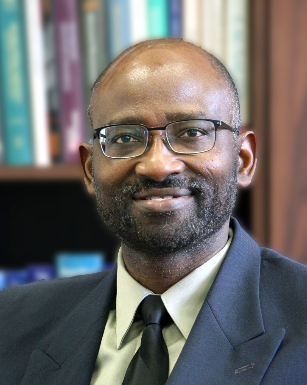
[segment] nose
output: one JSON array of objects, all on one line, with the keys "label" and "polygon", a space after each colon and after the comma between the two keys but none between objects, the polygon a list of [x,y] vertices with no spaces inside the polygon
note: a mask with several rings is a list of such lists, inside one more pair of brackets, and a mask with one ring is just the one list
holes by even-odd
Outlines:
[{"label": "nose", "polygon": [[156,181],[162,181],[168,176],[172,174],[179,174],[183,172],[185,168],[184,163],[178,159],[178,154],[175,153],[165,145],[163,138],[160,134],[152,135],[151,144],[148,145],[149,147],[145,153],[140,157],[135,169],[136,174],[143,176],[147,176]]}]

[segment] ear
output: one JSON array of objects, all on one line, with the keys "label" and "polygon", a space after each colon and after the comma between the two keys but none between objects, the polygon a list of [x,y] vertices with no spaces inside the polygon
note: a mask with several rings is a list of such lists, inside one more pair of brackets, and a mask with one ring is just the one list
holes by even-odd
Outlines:
[{"label": "ear", "polygon": [[256,138],[253,132],[247,131],[239,134],[238,142],[239,150],[239,164],[237,180],[238,184],[243,187],[247,187],[251,183],[256,167],[257,160],[256,157]]},{"label": "ear", "polygon": [[87,188],[89,194],[94,196],[95,195],[94,184],[94,178],[92,174],[92,157],[93,145],[92,145],[88,143],[82,143],[79,147],[79,152],[82,165],[84,173],[84,181]]}]

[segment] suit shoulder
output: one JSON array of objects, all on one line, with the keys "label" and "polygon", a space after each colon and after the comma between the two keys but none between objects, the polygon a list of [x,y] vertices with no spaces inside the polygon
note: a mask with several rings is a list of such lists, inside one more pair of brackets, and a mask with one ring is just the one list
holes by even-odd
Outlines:
[{"label": "suit shoulder", "polygon": [[23,312],[28,313],[30,308],[34,311],[39,311],[40,308],[53,308],[53,311],[63,311],[63,308],[72,308],[92,291],[97,284],[107,276],[108,271],[85,275],[72,277],[70,278],[62,278],[49,281],[41,281],[21,286],[17,286],[9,289],[5,289],[0,292],[0,323],[5,315],[10,314],[18,309],[19,316],[22,316]]},{"label": "suit shoulder", "polygon": [[280,273],[285,277],[291,275],[293,279],[295,277],[303,283],[305,282],[307,285],[307,266],[293,260],[280,254],[273,250],[266,248],[260,248],[261,254],[261,270],[262,272],[266,270],[269,272],[276,274]]},{"label": "suit shoulder", "polygon": [[307,335],[306,317],[307,311],[307,267],[301,264],[281,255],[274,251],[267,249],[261,249],[262,256],[260,282],[260,301],[263,313],[264,325],[275,325],[275,327],[285,327],[287,332]]}]

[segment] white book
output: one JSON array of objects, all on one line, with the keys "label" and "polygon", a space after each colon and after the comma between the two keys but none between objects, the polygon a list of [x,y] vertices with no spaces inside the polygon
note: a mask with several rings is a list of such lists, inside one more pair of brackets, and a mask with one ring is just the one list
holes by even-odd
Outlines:
[{"label": "white book", "polygon": [[211,0],[202,0],[201,5],[201,44],[202,48],[209,52],[209,53],[213,53],[213,42],[216,25],[214,20],[213,17],[212,11],[213,7],[213,1]]},{"label": "white book", "polygon": [[201,46],[201,17],[200,13],[201,5],[201,0],[182,0],[183,10],[183,40],[193,43],[198,46]]},{"label": "white book", "polygon": [[226,1],[224,0],[209,0],[212,4],[212,18],[213,22],[212,29],[213,33],[212,34],[212,44],[211,53],[215,56],[225,65],[225,59],[226,54],[225,49],[225,31]]},{"label": "white book", "polygon": [[34,164],[37,166],[45,166],[50,165],[51,161],[49,142],[49,128],[47,122],[47,100],[44,67],[42,18],[40,4],[40,0],[28,0],[24,2],[24,6],[26,33],[29,80],[30,98],[32,125],[32,130],[34,154]]},{"label": "white book", "polygon": [[201,5],[201,31],[202,47],[220,60],[224,65],[225,59],[225,7],[226,5],[225,0],[202,0]]},{"label": "white book", "polygon": [[227,0],[226,21],[226,60],[225,64],[231,75],[236,85],[240,99],[241,115],[242,125],[248,125],[250,120],[250,96],[249,79],[250,75],[249,58],[249,22],[248,18],[249,12],[249,0]]},{"label": "white book", "polygon": [[131,45],[135,44],[148,39],[148,34],[147,11],[147,0],[129,0],[129,17],[130,35]]}]

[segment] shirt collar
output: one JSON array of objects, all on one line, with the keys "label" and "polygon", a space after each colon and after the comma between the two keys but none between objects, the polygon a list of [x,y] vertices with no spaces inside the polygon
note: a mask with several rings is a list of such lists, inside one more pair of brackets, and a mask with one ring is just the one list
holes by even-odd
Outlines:
[{"label": "shirt collar", "polygon": [[117,345],[117,349],[120,348],[124,338],[128,331],[133,321],[137,309],[142,300],[152,292],[141,285],[134,279],[131,276],[126,270],[122,256],[122,250],[120,249],[118,254],[117,269],[117,286],[116,309],[116,325]]},{"label": "shirt collar", "polygon": [[[186,340],[190,332],[200,309],[204,301],[227,252],[231,242],[233,234],[232,229],[229,229],[229,238],[224,248],[206,262],[174,285],[161,295],[164,304],[174,322]],[[116,319],[117,350],[121,348],[124,338],[133,322],[136,311],[142,300],[147,296],[154,293],[141,285],[129,275],[125,267],[122,255],[122,250],[120,249],[118,254],[117,275]]]}]

